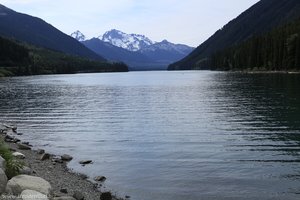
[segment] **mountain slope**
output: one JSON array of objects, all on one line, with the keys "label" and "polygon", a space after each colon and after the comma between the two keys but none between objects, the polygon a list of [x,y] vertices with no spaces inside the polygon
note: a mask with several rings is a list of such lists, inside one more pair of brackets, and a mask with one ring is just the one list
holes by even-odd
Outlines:
[{"label": "mountain slope", "polygon": [[56,51],[52,51],[48,49],[37,47],[20,42],[10,39],[4,38],[0,36],[0,76],[28,75],[47,74],[65,74],[74,73],[81,72],[79,73],[90,72],[124,72],[128,71],[127,65],[120,63],[113,63],[97,61],[75,56],[68,55],[64,53]]},{"label": "mountain slope", "polygon": [[171,63],[175,61],[179,60],[183,58],[191,52],[194,48],[190,47],[186,45],[178,44],[174,44],[165,40],[161,41],[163,42],[158,42],[154,44],[148,46],[138,51],[150,58],[150,59],[155,60],[158,62],[167,63]]},{"label": "mountain slope", "polygon": [[279,27],[269,32],[263,34],[259,36],[253,37],[238,45],[235,45],[213,54],[210,58],[204,65],[209,67],[214,70],[234,70],[277,71],[300,71],[300,19],[299,19]]},{"label": "mountain slope", "polygon": [[206,69],[202,65],[212,54],[229,47],[240,43],[255,35],[258,35],[265,32],[269,31],[275,27],[300,17],[300,0],[262,0],[244,12],[239,16],[235,19],[230,22],[212,36],[198,47],[191,53],[186,57],[178,62],[170,65],[168,69],[171,70],[202,69]]},{"label": "mountain slope", "polygon": [[0,35],[5,37],[12,38],[42,47],[54,50],[63,52],[68,54],[81,56],[86,58],[100,60],[104,60],[104,58],[98,55],[71,37],[63,33],[51,25],[42,20],[38,18],[16,12],[0,4]]}]

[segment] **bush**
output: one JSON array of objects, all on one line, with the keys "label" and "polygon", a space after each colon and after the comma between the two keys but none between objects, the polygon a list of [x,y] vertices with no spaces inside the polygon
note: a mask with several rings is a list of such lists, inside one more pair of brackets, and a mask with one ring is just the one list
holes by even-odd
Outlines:
[{"label": "bush", "polygon": [[0,142],[0,155],[6,162],[6,168],[5,172],[8,178],[11,178],[19,174],[19,170],[24,167],[24,163],[20,161],[13,156],[11,151],[10,151],[8,147],[5,143],[1,137]]}]

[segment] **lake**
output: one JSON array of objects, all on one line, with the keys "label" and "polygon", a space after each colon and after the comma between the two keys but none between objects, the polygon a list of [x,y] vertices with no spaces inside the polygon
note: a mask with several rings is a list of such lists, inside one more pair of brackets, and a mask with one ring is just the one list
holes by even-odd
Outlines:
[{"label": "lake", "polygon": [[[75,157],[68,166],[76,171],[85,173],[92,178],[99,175],[107,176],[104,190],[111,190],[121,196],[130,195],[132,200],[192,200],[255,199],[264,200],[271,199],[300,200],[300,74],[249,74],[202,71],[182,71],[178,72],[154,71],[146,72],[58,75],[0,78],[0,122],[18,124],[18,132],[25,133],[19,138],[30,143],[37,148],[43,148],[52,153],[59,154],[67,153]],[[83,167],[77,163],[83,159],[92,159],[94,164]]]}]

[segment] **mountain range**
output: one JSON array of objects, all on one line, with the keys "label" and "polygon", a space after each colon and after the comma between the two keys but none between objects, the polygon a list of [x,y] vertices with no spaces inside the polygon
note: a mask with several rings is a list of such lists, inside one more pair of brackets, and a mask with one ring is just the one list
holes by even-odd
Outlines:
[{"label": "mountain range", "polygon": [[124,72],[128,71],[128,67],[123,63],[109,62],[101,56],[86,47],[75,39],[65,34],[46,22],[39,18],[16,12],[0,4],[0,76],[28,75],[47,74],[53,74],[85,72]]},{"label": "mountain range", "polygon": [[158,70],[167,69],[168,64],[176,61],[181,59],[190,53],[194,48],[186,45],[180,44],[174,44],[166,40],[159,42],[155,42],[143,35],[137,34],[128,34],[118,30],[114,29],[106,32],[101,36],[92,38],[88,40],[83,40],[86,38],[84,34],[79,31],[76,31],[70,35],[78,40],[87,47],[99,55],[100,55],[111,61],[121,61],[129,65],[129,69],[134,70]]},{"label": "mountain range", "polygon": [[261,0],[250,8],[224,26],[187,56],[181,60],[172,64],[167,68],[170,70],[179,70],[202,69],[210,69],[210,67],[205,65],[212,55],[227,48],[237,45],[251,38],[270,31],[274,28],[300,18],[300,0]]}]

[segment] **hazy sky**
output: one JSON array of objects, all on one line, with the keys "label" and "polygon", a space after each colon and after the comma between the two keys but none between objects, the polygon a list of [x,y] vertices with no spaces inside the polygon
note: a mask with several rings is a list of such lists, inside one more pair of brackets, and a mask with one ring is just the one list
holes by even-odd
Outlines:
[{"label": "hazy sky", "polygon": [[197,46],[232,19],[236,17],[241,13],[260,0],[83,0],[0,0],[1,4],[17,11],[39,17],[56,27],[65,33],[70,34],[76,30],[80,30],[89,38],[101,35],[106,31],[112,29],[117,29],[129,33],[138,33],[143,34],[155,41],[159,41],[166,39],[175,43],[182,43],[194,46]]}]

